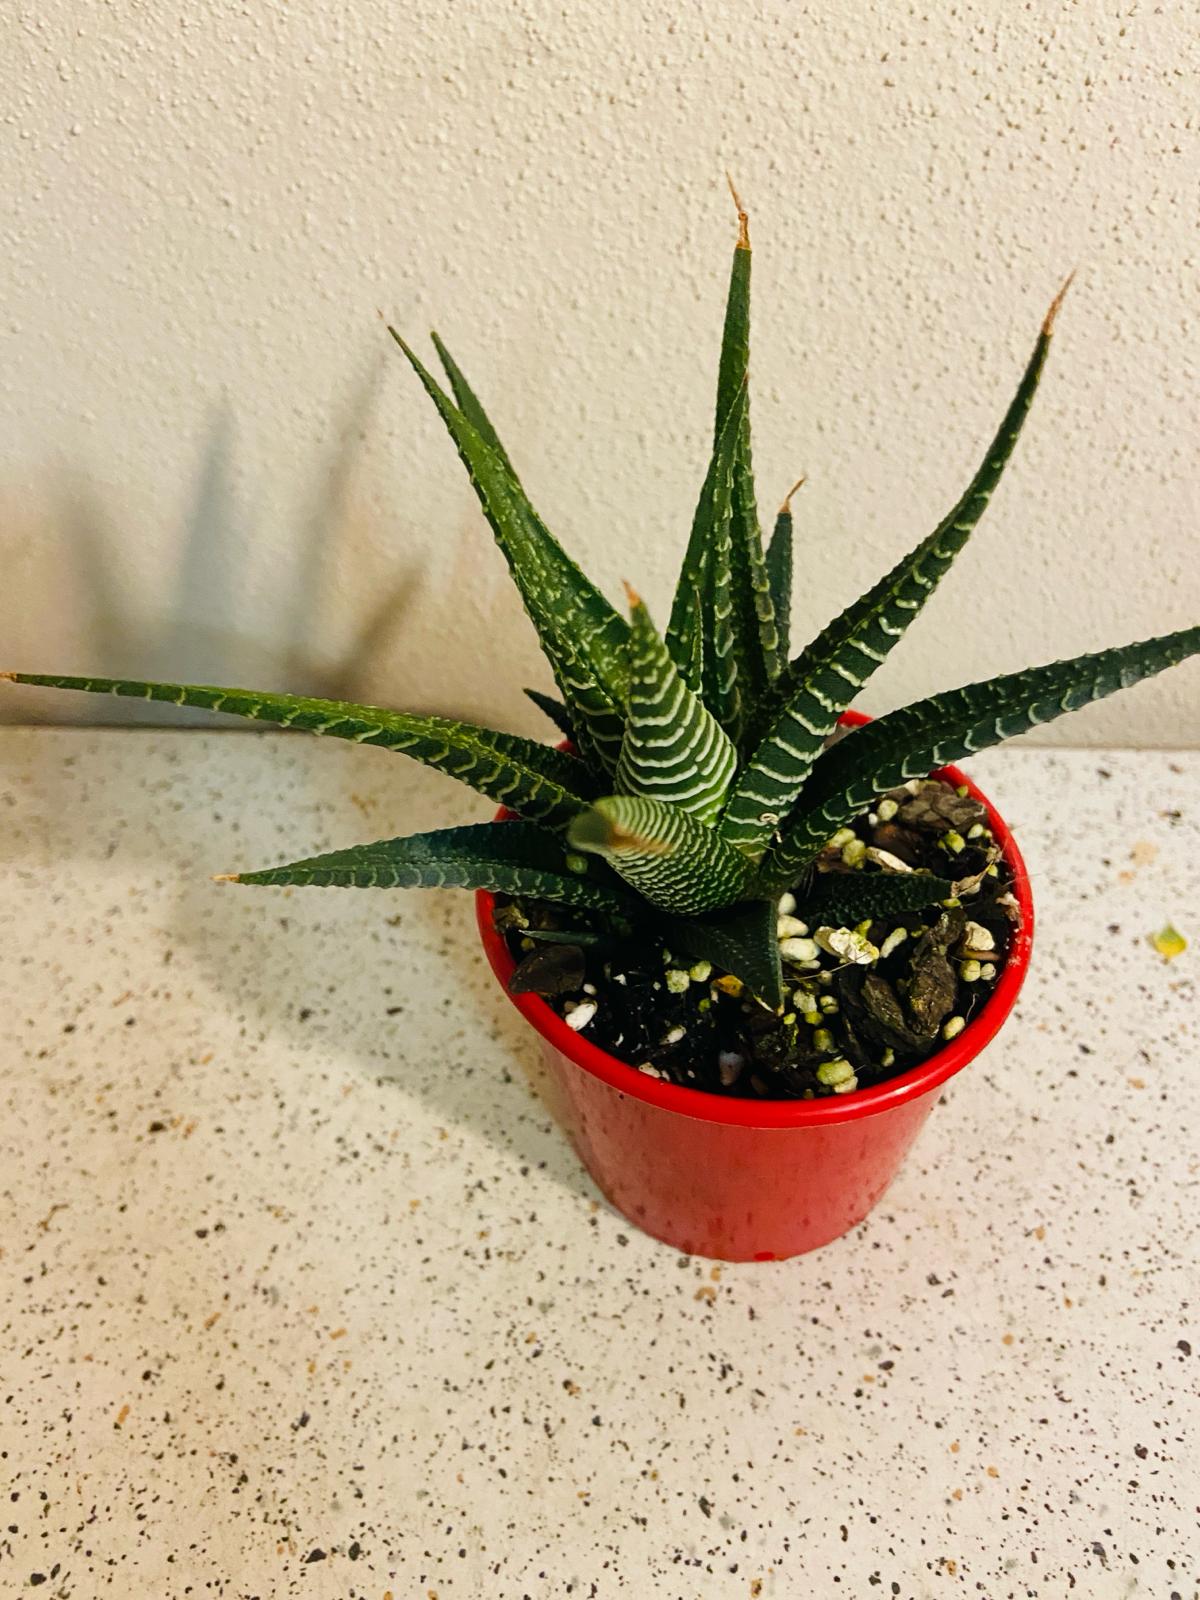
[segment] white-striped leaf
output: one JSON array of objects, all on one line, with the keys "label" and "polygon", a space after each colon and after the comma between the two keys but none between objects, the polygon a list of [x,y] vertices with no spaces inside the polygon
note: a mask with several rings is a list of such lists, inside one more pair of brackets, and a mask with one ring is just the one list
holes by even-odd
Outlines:
[{"label": "white-striped leaf", "polygon": [[865,810],[876,796],[936,768],[1017,735],[1131,685],[1200,652],[1199,626],[1161,637],[975,683],[909,705],[849,733],[822,756],[813,769],[796,810],[785,826],[781,839],[765,857],[757,882],[764,894],[788,888],[836,830]]},{"label": "white-striped leaf", "polygon": [[614,781],[618,793],[648,795],[692,813],[702,821],[712,823],[720,813],[736,767],[736,749],[717,721],[683,680],[640,599],[631,594],[631,632],[628,650],[629,684],[624,739]]},{"label": "white-striped leaf", "polygon": [[[516,583],[588,755],[594,756],[609,773],[618,759],[622,734],[627,624],[563,550],[535,512],[507,458],[494,447],[495,432],[453,363],[454,382],[469,403],[471,416],[453,402],[397,332],[389,330],[414,369],[445,423]],[[483,420],[487,434],[481,433],[470,416]],[[451,361],[439,340],[443,361]]]},{"label": "white-striped leaf", "polygon": [[380,747],[408,755],[426,765],[460,779],[490,799],[532,819],[560,826],[588,804],[593,790],[592,778],[578,758],[521,737],[439,717],[415,715],[346,702],[215,686],[187,685],[107,678],[33,674],[7,674],[16,682],[189,706]]},{"label": "white-striped leaf", "polygon": [[535,824],[523,821],[469,825],[355,846],[272,868],[230,875],[228,880],[246,884],[368,888],[455,888],[480,889],[620,914],[636,912],[638,903],[618,886],[601,881],[589,868],[590,875],[573,872],[567,867],[560,838]]},{"label": "white-striped leaf", "polygon": [[741,420],[747,402],[744,382],[729,410],[699,498],[665,642],[677,667],[732,738],[740,731],[744,709],[739,682],[731,572],[733,475]]},{"label": "white-striped leaf", "polygon": [[644,795],[623,795],[602,798],[574,818],[568,829],[568,841],[576,849],[600,855],[635,890],[659,908],[678,915],[692,915],[728,905],[744,897],[753,870],[746,858],[719,839],[713,830],[687,812]]},{"label": "white-striped leaf", "polygon": [[721,835],[755,859],[761,856],[778,824],[792,806],[836,721],[912,622],[964,546],[990,500],[1019,437],[1046,360],[1060,295],[1047,315],[1016,394],[969,488],[939,526],[869,591],[836,619],[786,668],[755,715],[759,733],[721,822]]}]

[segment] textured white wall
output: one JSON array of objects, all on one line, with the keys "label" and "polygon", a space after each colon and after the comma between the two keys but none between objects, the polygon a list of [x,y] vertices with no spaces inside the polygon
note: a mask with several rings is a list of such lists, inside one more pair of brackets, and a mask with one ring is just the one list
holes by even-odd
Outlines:
[{"label": "textured white wall", "polygon": [[[874,710],[951,683],[1180,625],[1200,618],[1197,37],[1195,5],[788,3],[511,0],[148,4],[138,0],[9,2],[0,21],[0,636],[5,666],[159,674],[353,693],[540,729],[518,687],[548,681],[450,445],[376,316],[379,308],[416,336],[435,323],[489,402],[544,515],[611,593],[631,575],[662,617],[704,466],[723,291],[734,227],[722,171],[731,167],[751,208],[756,260],[754,411],[761,498],[767,509],[802,471],[797,611],[815,629],[924,534],[957,494],[1006,402],[1046,305],[1066,269],[1081,267],[1021,451],[975,540],[863,703]],[[1194,664],[1046,731],[1052,741],[1200,742],[1200,667]],[[32,695],[0,699],[0,714],[95,715],[92,703]]]}]

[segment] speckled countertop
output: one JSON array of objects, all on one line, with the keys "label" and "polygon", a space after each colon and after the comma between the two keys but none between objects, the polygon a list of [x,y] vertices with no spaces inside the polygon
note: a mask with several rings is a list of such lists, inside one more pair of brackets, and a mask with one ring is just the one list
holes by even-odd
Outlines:
[{"label": "speckled countertop", "polygon": [[[1017,828],[1040,903],[1039,949],[1017,1014],[983,1059],[953,1084],[899,1180],[867,1225],[825,1251],[789,1263],[715,1268],[644,1238],[601,1203],[538,1100],[533,1040],[484,972],[466,895],[254,890],[210,883],[209,874],[485,813],[465,790],[382,752],[276,734],[6,730],[0,732],[4,1046],[0,1090],[0,1594],[91,1597],[600,1597],[1051,1596],[1196,1598],[1200,1353],[1200,1015],[1200,754],[999,750],[971,767]],[[1193,942],[1168,966],[1146,938],[1170,917]]]}]

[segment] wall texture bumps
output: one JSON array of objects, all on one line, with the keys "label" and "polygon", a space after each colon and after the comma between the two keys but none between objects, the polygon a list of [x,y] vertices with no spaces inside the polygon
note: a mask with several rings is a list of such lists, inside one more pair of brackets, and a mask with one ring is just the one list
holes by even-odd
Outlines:
[{"label": "wall texture bumps", "polygon": [[[547,680],[450,446],[379,322],[379,310],[416,336],[437,325],[487,398],[546,517],[612,593],[631,575],[662,617],[704,466],[724,274],[735,230],[722,172],[731,167],[751,209],[756,258],[755,426],[761,497],[767,510],[803,471],[796,606],[814,630],[923,534],[953,499],[999,416],[1046,305],[1066,270],[1080,267],[1045,385],[1016,462],[971,548],[863,704],[876,710],[936,687],[1185,624],[1200,614],[1200,336],[1195,318],[1200,166],[1193,88],[1200,61],[1192,6],[1034,3],[1024,6],[798,3],[582,4],[489,0],[455,8],[431,0],[163,5],[42,0],[7,7],[0,23],[0,628],[5,666],[169,675],[346,693],[539,727],[518,687]],[[1200,743],[1194,666],[1053,727],[1049,740]],[[128,708],[28,694],[0,700],[5,716],[120,717]]]}]

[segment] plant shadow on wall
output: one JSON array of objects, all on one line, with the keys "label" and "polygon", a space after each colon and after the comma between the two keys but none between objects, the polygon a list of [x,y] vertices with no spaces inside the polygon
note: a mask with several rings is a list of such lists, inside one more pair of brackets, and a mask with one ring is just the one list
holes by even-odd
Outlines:
[{"label": "plant shadow on wall", "polygon": [[[523,1024],[478,957],[469,908],[450,894],[404,902],[328,905],[312,918],[275,903],[248,918],[246,902],[211,882],[203,865],[227,866],[242,848],[218,815],[220,780],[216,775],[174,813],[168,842],[130,814],[111,829],[78,812],[75,780],[63,771],[57,749],[33,764],[32,804],[56,835],[55,851],[88,861],[163,862],[164,842],[173,856],[180,892],[167,920],[170,941],[251,1025],[304,1049],[326,1039],[339,1060],[419,1097],[446,1128],[466,1128],[589,1199],[597,1193],[547,1121],[549,1086]],[[35,657],[53,651],[156,677],[179,667],[205,681],[278,679],[332,698],[402,694],[393,681],[412,642],[404,637],[407,612],[419,586],[415,567],[395,577],[392,532],[374,540],[354,497],[358,452],[388,358],[385,351],[354,388],[332,431],[330,451],[314,466],[308,504],[295,521],[290,566],[279,583],[271,635],[284,642],[276,650],[240,623],[243,578],[257,535],[241,511],[235,419],[227,406],[213,408],[204,431],[197,468],[186,494],[168,598],[154,607],[138,603],[148,578],[108,497],[82,471],[61,472],[35,515],[26,501],[2,521],[0,555],[10,579],[0,600],[0,625],[8,654]],[[325,818],[337,837],[349,831],[365,794],[377,820],[388,805],[390,765],[384,752],[347,750],[315,775],[307,762],[287,765],[286,747],[296,736],[275,730],[261,760],[279,764],[293,813]],[[418,944],[453,962],[455,1003],[480,1020],[493,1049],[464,1056],[457,1071],[430,1070],[405,1047],[405,1012],[415,1015],[438,978],[419,979],[406,964],[405,924],[422,928]],[[60,703],[16,689],[0,706],[8,720],[91,724],[247,731],[245,722],[181,706],[109,697]],[[330,636],[332,575],[339,563],[356,572],[355,595],[377,596],[347,628],[349,640],[336,652],[313,645]],[[438,816],[466,823],[479,820],[479,801],[445,777],[438,782]],[[478,558],[480,527],[472,504],[458,526],[452,574]],[[299,1007],[257,976],[287,969],[287,995],[305,997]],[[372,548],[385,552],[389,570],[371,571]],[[398,809],[387,820],[398,833],[408,820]],[[434,623],[445,625],[447,605],[437,604]],[[498,1053],[513,1075],[494,1070]]]},{"label": "plant shadow on wall", "polygon": [[[901,1049],[922,1058],[967,1027],[967,1010],[952,1007],[958,986],[999,980],[997,930],[964,909],[1013,922],[999,904],[1002,848],[981,819],[937,811],[935,855],[894,827],[885,842],[873,831],[922,794],[929,773],[1200,655],[1200,625],[949,689],[832,738],[847,709],[914,620],[973,533],[1014,449],[1039,382],[1067,284],[1050,303],[1018,386],[967,489],[931,531],[797,655],[791,651],[792,514],[786,497],[764,542],[752,482],[748,395],[750,239],[741,204],[719,364],[713,444],[665,633],[631,589],[626,617],[583,574],[537,514],[482,404],[436,333],[431,338],[448,390],[397,332],[394,336],[449,431],[536,630],[562,698],[532,697],[570,741],[568,747],[442,716],[264,690],[24,671],[1,675],[24,684],[198,707],[404,753],[504,806],[509,820],[397,835],[394,795],[377,803],[373,841],[323,853],[230,876],[244,885],[473,888],[509,897],[501,909],[525,965],[548,965],[541,943],[566,947],[573,977],[545,993],[588,996],[563,1017],[567,1028],[586,1029],[616,988],[641,987],[648,1020],[636,1036],[622,1028],[605,1048],[662,1078],[665,1049],[703,1039],[725,1009],[737,1064],[780,1065],[790,1097],[855,1094],[861,1074],[901,1072]],[[350,931],[378,941],[379,928],[340,909],[305,922],[318,946],[332,927],[333,972],[363,977],[345,963]],[[820,979],[887,959],[908,940],[911,965],[876,977],[869,1001],[852,985],[819,997]],[[310,976],[352,1017],[357,1011],[320,958]],[[696,1018],[667,1028],[665,995],[693,994]],[[752,1071],[749,1092],[772,1099],[770,1081]],[[714,1049],[682,1075],[717,1070]],[[237,928],[225,920],[220,944],[237,951]],[[874,1055],[862,1045],[863,1014],[873,1021]],[[936,929],[907,923],[938,906]],[[663,974],[666,947],[689,960]],[[261,950],[249,948],[239,964],[263,969]],[[286,788],[287,756],[268,795]],[[855,1024],[822,1023],[846,1007]],[[584,950],[604,953],[588,977]]]},{"label": "plant shadow on wall", "polygon": [[[287,539],[287,561],[265,593],[254,596],[254,618],[249,618],[246,579],[263,539],[245,512],[250,496],[238,481],[235,418],[223,401],[210,410],[179,525],[173,575],[163,587],[108,497],[82,469],[64,466],[41,492],[0,491],[0,559],[6,580],[0,593],[0,628],[8,655],[33,656],[50,650],[150,677],[180,669],[203,681],[259,681],[273,677],[330,697],[386,692],[391,657],[422,578],[416,560],[396,574],[393,533],[376,538],[355,488],[358,458],[387,361],[376,355],[345,399]],[[113,699],[62,704],[18,690],[0,706],[4,721],[213,727],[213,719],[188,707]],[[357,613],[343,620],[329,613],[338,570],[355,575],[348,610],[362,597]],[[475,528],[464,524],[459,539],[464,551],[475,542]],[[222,725],[245,727],[231,716]]]}]

